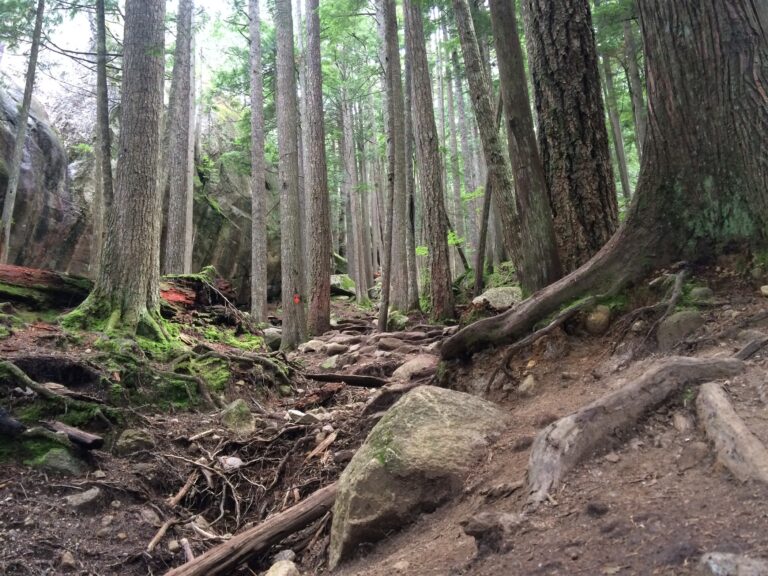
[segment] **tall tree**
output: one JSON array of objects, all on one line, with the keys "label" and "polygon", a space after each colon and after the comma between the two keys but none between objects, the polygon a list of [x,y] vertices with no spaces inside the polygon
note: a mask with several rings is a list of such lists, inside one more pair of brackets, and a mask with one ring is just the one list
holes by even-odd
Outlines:
[{"label": "tall tree", "polygon": [[621,190],[625,199],[628,199],[631,195],[626,155],[620,120],[611,59],[607,54],[603,54],[602,59],[605,101],[612,133],[617,165],[619,170]]},{"label": "tall tree", "polygon": [[474,323],[444,343],[441,352],[445,359],[467,354],[524,336],[540,319],[585,294],[614,293],[629,283],[640,279],[653,268],[683,259],[701,260],[715,257],[733,244],[761,250],[768,246],[768,157],[763,153],[768,147],[768,106],[764,86],[768,85],[768,10],[750,0],[723,0],[719,2],[701,2],[697,0],[645,0],[639,4],[648,79],[648,125],[639,181],[624,224],[603,248],[583,266],[503,315]]},{"label": "tall tree", "polygon": [[406,39],[406,48],[411,64],[414,133],[416,139],[420,181],[422,192],[423,223],[427,243],[430,278],[431,317],[435,319],[453,318],[454,304],[452,291],[447,236],[447,216],[445,211],[441,161],[438,145],[431,86],[424,34],[423,17],[419,0],[404,0]]},{"label": "tall tree", "polygon": [[560,277],[560,265],[545,174],[537,148],[523,59],[522,50],[518,33],[514,3],[507,0],[491,0],[490,5],[506,124],[509,155],[514,174],[517,204],[520,216],[523,266],[529,290],[534,290],[542,288]]},{"label": "tall tree", "polygon": [[319,0],[307,0],[306,9],[307,28],[306,65],[306,91],[305,95],[306,123],[304,134],[304,143],[307,159],[305,163],[306,180],[305,185],[309,192],[310,258],[310,291],[308,317],[308,330],[311,335],[322,334],[330,328],[330,295],[331,255],[330,205],[327,178],[322,92],[322,76],[320,42]]},{"label": "tall tree", "polygon": [[251,314],[257,322],[267,322],[267,251],[266,194],[265,181],[266,175],[264,151],[265,147],[264,122],[264,105],[259,0],[249,0],[250,74],[251,124],[251,216],[252,220],[251,235],[251,276],[250,280]]},{"label": "tall tree", "polygon": [[414,172],[414,147],[412,101],[412,74],[410,61],[406,58],[405,65],[405,107],[404,121],[405,143],[407,214],[406,233],[406,245],[408,265],[408,310],[420,310],[420,305],[416,248],[416,216],[415,212],[416,204],[415,198],[416,190]]},{"label": "tall tree", "polygon": [[642,159],[642,151],[645,138],[647,118],[642,81],[640,75],[638,61],[639,51],[635,37],[632,20],[624,18],[623,26],[625,55],[627,74],[631,97],[635,127],[635,137],[639,159]]},{"label": "tall tree", "polygon": [[296,87],[296,79],[294,73],[294,47],[291,0],[275,0],[275,19],[277,54],[276,106],[279,162],[278,167],[279,174],[281,234],[282,300],[283,316],[281,349],[292,349],[305,339],[306,327],[304,306],[305,299],[302,265],[299,192],[298,131],[298,111]]},{"label": "tall tree", "polygon": [[68,317],[67,322],[82,326],[104,323],[108,332],[118,327],[132,332],[141,326],[143,332],[162,338],[164,334],[159,324],[159,248],[160,236],[158,172],[160,145],[160,123],[163,105],[165,9],[165,0],[126,0],[120,137],[113,209],[110,211],[101,266],[94,288],[85,302]]},{"label": "tall tree", "polygon": [[180,0],[177,14],[176,43],[172,76],[171,98],[169,105],[169,151],[167,155],[170,184],[168,202],[167,230],[163,264],[162,268],[165,273],[179,273],[190,272],[183,267],[189,259],[185,252],[192,249],[186,243],[187,205],[189,169],[190,121],[192,27],[193,0]]},{"label": "tall tree", "polygon": [[17,130],[3,207],[2,219],[0,221],[0,263],[8,263],[10,248],[10,240],[14,209],[20,174],[32,96],[34,86],[45,7],[45,0],[38,0],[30,54],[26,75],[25,88],[22,103],[17,122]]},{"label": "tall tree", "polygon": [[574,270],[600,249],[618,227],[618,210],[599,78],[597,55],[588,0],[522,0],[530,67],[533,78],[535,105],[539,121],[539,146],[548,186],[561,262],[565,271]]}]

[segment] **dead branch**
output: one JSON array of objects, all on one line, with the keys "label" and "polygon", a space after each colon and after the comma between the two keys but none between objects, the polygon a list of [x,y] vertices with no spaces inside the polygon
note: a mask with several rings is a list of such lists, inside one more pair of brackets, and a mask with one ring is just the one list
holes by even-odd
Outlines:
[{"label": "dead branch", "polygon": [[378,388],[385,385],[389,382],[382,378],[372,376],[343,374],[332,373],[328,374],[304,374],[305,377],[312,380],[323,382],[342,382],[349,385],[370,388]]}]

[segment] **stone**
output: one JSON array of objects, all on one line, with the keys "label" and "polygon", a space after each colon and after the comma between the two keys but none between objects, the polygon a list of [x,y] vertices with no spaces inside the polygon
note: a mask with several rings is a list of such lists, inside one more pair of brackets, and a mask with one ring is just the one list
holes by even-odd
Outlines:
[{"label": "stone", "polygon": [[66,496],[64,499],[68,507],[72,508],[80,512],[87,511],[96,507],[102,499],[102,490],[96,486],[90,489],[79,493]]},{"label": "stone", "polygon": [[280,561],[289,561],[293,562],[296,558],[296,554],[293,550],[289,549],[285,549],[276,554],[273,559],[273,563]]},{"label": "stone", "polygon": [[105,528],[110,526],[113,522],[115,518],[113,515],[104,515],[106,516],[102,517],[101,522],[100,521],[101,526]]},{"label": "stone", "polygon": [[179,541],[174,539],[169,541],[167,547],[169,551],[170,552],[174,554],[175,554],[181,550],[181,546],[179,542]]},{"label": "stone", "polygon": [[126,429],[120,435],[115,445],[115,453],[119,455],[126,455],[140,451],[151,450],[156,446],[154,438],[151,433],[145,430],[137,429]]},{"label": "stone", "polygon": [[61,556],[59,561],[59,565],[61,569],[65,571],[69,571],[73,570],[77,568],[77,562],[73,554],[68,551],[64,551]]},{"label": "stone", "polygon": [[331,570],[353,554],[360,544],[379,540],[412,521],[423,511],[431,511],[451,498],[461,494],[465,478],[486,454],[492,439],[507,427],[507,415],[491,403],[471,395],[430,386],[420,386],[403,396],[378,422],[341,476],[333,514],[329,560]]},{"label": "stone", "polygon": [[356,288],[354,280],[347,274],[335,274],[331,275],[330,284],[332,295],[334,290],[334,289],[343,290],[347,292],[354,293]]},{"label": "stone", "polygon": [[709,455],[709,447],[705,442],[696,441],[686,445],[683,449],[677,463],[678,470],[682,472],[695,467]]},{"label": "stone", "polygon": [[300,576],[300,573],[294,562],[287,560],[281,560],[274,563],[265,575],[266,576]]},{"label": "stone", "polygon": [[85,464],[75,457],[65,448],[55,448],[50,450],[44,455],[33,462],[32,465],[49,473],[72,476],[77,476],[85,473],[86,469]]},{"label": "stone", "polygon": [[705,321],[703,317],[699,312],[692,310],[684,310],[673,314],[666,318],[659,326],[657,334],[657,340],[660,350],[665,351],[669,351],[682,340],[693,333],[703,325]]},{"label": "stone", "polygon": [[350,346],[360,344],[363,340],[362,336],[357,334],[338,334],[330,339],[328,343],[335,343],[343,345]]},{"label": "stone", "polygon": [[313,339],[300,345],[298,349],[303,353],[308,353],[323,352],[325,348],[326,344],[322,340]]},{"label": "stone", "polygon": [[611,310],[609,306],[603,305],[598,305],[588,314],[585,320],[585,327],[588,333],[592,335],[603,335],[609,328],[611,320]]},{"label": "stone", "polygon": [[379,340],[377,345],[380,350],[387,351],[393,351],[399,348],[403,345],[402,341],[396,338],[390,337],[384,337]]},{"label": "stone", "polygon": [[237,434],[245,434],[252,433],[255,429],[255,418],[247,404],[243,399],[237,399],[224,408],[220,415],[222,424],[230,431]]},{"label": "stone", "polygon": [[647,322],[643,320],[637,320],[631,325],[630,329],[632,333],[637,334],[642,333],[647,330]]},{"label": "stone", "polygon": [[263,331],[263,336],[265,344],[269,349],[274,351],[278,350],[281,344],[282,338],[282,330],[275,327],[271,327],[267,328]]},{"label": "stone", "polygon": [[293,422],[297,424],[310,425],[317,424],[321,421],[316,415],[299,411],[300,410],[290,409],[287,414],[289,419]]},{"label": "stone", "polygon": [[764,297],[768,297],[768,285],[764,285],[760,287],[760,291],[761,293]]},{"label": "stone", "polygon": [[459,523],[466,535],[474,537],[478,552],[478,557],[493,554],[506,552],[511,547],[511,539],[514,534],[525,522],[525,515],[517,513],[481,512]]},{"label": "stone", "polygon": [[105,479],[107,475],[104,471],[101,470],[97,470],[93,472],[93,475],[94,479],[100,480]]},{"label": "stone", "polygon": [[701,286],[692,288],[689,294],[690,299],[695,302],[708,302],[714,298],[714,294],[713,290],[708,287],[704,286]]},{"label": "stone", "polygon": [[506,286],[504,287],[498,287],[489,289],[479,296],[472,300],[472,304],[478,306],[486,304],[496,311],[504,311],[519,303],[523,300],[522,288],[515,286]]},{"label": "stone", "polygon": [[678,432],[683,433],[689,432],[693,427],[691,420],[688,416],[677,411],[673,416],[672,421],[673,426]]},{"label": "stone", "polygon": [[394,310],[389,312],[388,317],[387,327],[389,331],[402,331],[406,329],[409,318],[404,314],[398,311]]},{"label": "stone", "polygon": [[403,573],[407,572],[410,567],[410,562],[406,561],[407,560],[402,560],[392,565],[393,570],[398,573]]},{"label": "stone", "polygon": [[128,538],[128,534],[125,532],[120,532],[117,534],[117,538],[122,541],[127,539]]},{"label": "stone", "polygon": [[327,370],[334,370],[338,368],[339,362],[339,355],[334,355],[325,360],[321,365],[321,368]]},{"label": "stone", "polygon": [[325,353],[330,356],[336,355],[343,354],[349,351],[349,346],[347,345],[336,342],[331,342],[325,346]]},{"label": "stone", "polygon": [[525,396],[529,396],[533,395],[537,386],[537,382],[533,374],[528,374],[523,380],[521,384],[517,388],[518,393]]},{"label": "stone", "polygon": [[706,572],[704,573],[714,576],[768,576],[768,560],[761,559],[737,554],[717,552],[711,552],[703,555],[699,562],[701,566]]},{"label": "stone", "polygon": [[159,515],[153,509],[146,507],[141,508],[139,514],[143,522],[150,525],[155,527],[159,527],[162,525],[162,521]]},{"label": "stone", "polygon": [[439,360],[436,356],[429,354],[421,354],[406,362],[396,369],[392,375],[393,379],[408,381],[413,379],[425,377],[435,373]]},{"label": "stone", "polygon": [[607,462],[612,463],[617,463],[620,461],[620,457],[617,453],[613,452],[606,454],[604,458]]}]

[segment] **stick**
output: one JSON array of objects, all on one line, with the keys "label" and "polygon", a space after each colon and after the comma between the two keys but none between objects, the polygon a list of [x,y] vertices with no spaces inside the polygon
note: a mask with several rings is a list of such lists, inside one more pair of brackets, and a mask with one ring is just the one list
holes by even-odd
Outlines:
[{"label": "stick", "polygon": [[317,491],[300,503],[269,518],[261,524],[252,528],[213,548],[186,564],[167,572],[165,576],[213,576],[217,574],[227,573],[236,566],[325,515],[333,505],[337,491],[337,482]]},{"label": "stick", "polygon": [[188,539],[183,537],[180,541],[180,544],[185,554],[186,560],[188,563],[194,561],[195,557]]},{"label": "stick", "polygon": [[64,432],[71,442],[87,450],[99,449],[103,446],[104,442],[102,437],[81,430],[58,421],[52,422],[43,422],[42,425],[46,428],[55,432]]},{"label": "stick", "polygon": [[167,531],[171,526],[177,522],[176,518],[165,522],[164,522],[147,546],[147,553],[151,554],[154,550],[157,545],[162,539],[165,535]]},{"label": "stick", "polygon": [[339,374],[304,374],[306,378],[322,382],[343,382],[350,385],[371,388],[378,388],[385,385],[389,382],[384,379],[372,376],[359,375]]}]

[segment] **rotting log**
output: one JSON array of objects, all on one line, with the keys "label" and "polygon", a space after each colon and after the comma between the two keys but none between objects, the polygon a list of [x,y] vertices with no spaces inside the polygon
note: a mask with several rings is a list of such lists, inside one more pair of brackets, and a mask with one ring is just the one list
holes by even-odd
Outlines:
[{"label": "rotting log", "polygon": [[92,287],[92,283],[89,279],[57,272],[9,265],[0,265],[0,300],[5,300],[21,304],[34,309],[64,308],[73,307],[81,303],[88,295]]},{"label": "rotting log", "polygon": [[102,437],[79,429],[57,421],[51,422],[43,422],[42,425],[46,428],[55,432],[64,433],[71,442],[75,445],[86,450],[100,449],[103,445],[104,441]]},{"label": "rotting log", "polygon": [[698,416],[707,436],[714,444],[718,460],[740,481],[756,480],[768,484],[768,450],[763,444],[749,429],[735,411],[722,387],[714,382],[707,382],[701,386],[696,403]]},{"label": "rotting log", "polygon": [[626,430],[636,423],[642,416],[663,402],[683,386],[709,380],[733,376],[744,370],[744,363],[737,359],[670,357],[652,366],[637,379],[621,388],[602,397],[573,413],[549,425],[538,434],[533,444],[529,460],[528,475],[529,504],[535,507],[548,498],[559,485],[563,477],[580,462],[606,443],[611,435]]},{"label": "rotting log", "polygon": [[300,530],[326,514],[334,504],[337,492],[337,483],[333,483],[317,491],[301,502],[269,518],[262,523],[209,550],[193,560],[168,572],[164,576],[211,576],[224,573],[230,573],[235,567],[288,536]]}]

